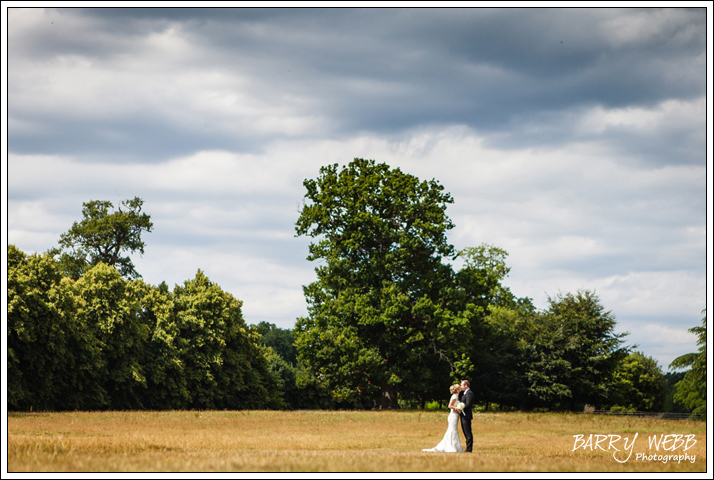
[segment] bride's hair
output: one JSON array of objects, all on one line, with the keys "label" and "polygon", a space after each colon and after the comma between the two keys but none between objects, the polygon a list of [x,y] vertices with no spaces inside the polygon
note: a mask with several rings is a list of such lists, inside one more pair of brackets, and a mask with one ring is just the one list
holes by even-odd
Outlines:
[{"label": "bride's hair", "polygon": [[452,394],[456,394],[458,391],[460,387],[460,385],[459,384],[455,384],[450,387],[450,393]]}]

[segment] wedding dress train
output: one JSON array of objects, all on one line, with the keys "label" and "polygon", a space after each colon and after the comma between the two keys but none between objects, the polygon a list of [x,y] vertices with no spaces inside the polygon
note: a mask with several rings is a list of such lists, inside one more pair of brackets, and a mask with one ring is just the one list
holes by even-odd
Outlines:
[{"label": "wedding dress train", "polygon": [[[455,412],[452,409],[448,416],[448,427],[441,442],[436,447],[429,449],[423,449],[423,451],[430,452],[444,452],[449,453],[464,452],[460,442],[458,430],[459,415]],[[458,402],[458,395],[455,394],[451,396],[450,403],[455,397]]]}]

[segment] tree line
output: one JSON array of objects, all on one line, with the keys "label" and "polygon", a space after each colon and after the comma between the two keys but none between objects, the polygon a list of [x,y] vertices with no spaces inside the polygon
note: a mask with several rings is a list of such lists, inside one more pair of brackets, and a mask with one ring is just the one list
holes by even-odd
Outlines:
[{"label": "tree line", "polygon": [[268,408],[264,403],[272,386],[267,360],[259,345],[258,335],[246,326],[241,314],[241,302],[212,282],[200,271],[190,280],[170,291],[165,284],[151,286],[138,279],[124,279],[118,269],[101,262],[90,268],[76,281],[61,275],[54,260],[48,255],[27,255],[10,245],[8,255],[8,406],[12,410],[43,410]]},{"label": "tree line", "polygon": [[616,320],[591,290],[557,294],[548,300],[548,309],[537,310],[530,299],[516,297],[502,282],[509,272],[505,250],[486,244],[456,251],[445,234],[454,227],[445,210],[453,200],[436,180],[425,181],[371,160],[356,159],[341,169],[336,164],[321,168],[318,178],[304,180],[307,192],[296,226],[296,234],[314,237],[307,260],[319,260],[315,282],[303,287],[309,314],[297,320],[294,329],[281,329],[272,324],[247,325],[241,315],[241,303],[200,272],[181,286],[147,285],[135,270],[128,255],[145,247],[140,235],[154,228],[138,197],[122,203],[114,213],[110,202],[92,201],[84,204],[83,219],[60,237],[59,247],[44,254],[27,255],[10,245],[8,255],[8,405],[11,410],[242,408],[377,408],[422,407],[443,397],[451,382],[470,378],[478,404],[504,409],[581,411],[587,404],[602,409],[661,411],[665,408],[693,411],[706,406],[706,322],[692,330],[704,344],[699,353],[677,359],[675,367],[693,366],[687,374],[664,374],[654,359],[624,344],[626,333],[615,333]]}]

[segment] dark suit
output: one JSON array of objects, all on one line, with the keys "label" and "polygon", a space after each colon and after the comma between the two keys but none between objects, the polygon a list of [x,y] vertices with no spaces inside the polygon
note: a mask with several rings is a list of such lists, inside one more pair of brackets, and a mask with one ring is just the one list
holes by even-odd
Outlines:
[{"label": "dark suit", "polygon": [[472,452],[473,444],[473,438],[471,425],[473,416],[472,411],[474,395],[470,388],[469,390],[459,393],[459,399],[465,405],[460,416],[462,430],[466,440],[466,452]]}]

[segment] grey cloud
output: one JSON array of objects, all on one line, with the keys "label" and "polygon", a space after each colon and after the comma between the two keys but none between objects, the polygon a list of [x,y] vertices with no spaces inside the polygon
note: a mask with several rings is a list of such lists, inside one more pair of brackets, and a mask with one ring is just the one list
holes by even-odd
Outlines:
[{"label": "grey cloud", "polygon": [[[354,92],[340,86],[340,77],[358,77],[402,87],[405,93],[392,95],[402,106],[388,104],[392,113],[388,122],[376,121],[378,129],[389,123],[400,129],[417,122],[465,123],[484,129],[498,129],[514,114],[598,103],[607,106],[655,103],[671,96],[691,98],[704,92],[704,75],[672,75],[672,71],[687,72],[686,66],[704,51],[704,14],[694,16],[699,34],[683,45],[669,46],[668,38],[653,38],[650,44],[617,49],[595,34],[599,18],[592,11],[530,10],[474,11],[451,13],[420,11],[412,16],[390,12],[365,25],[365,29],[347,28],[336,32],[328,27],[324,39],[333,41],[320,46],[301,42],[300,30],[295,36],[295,42],[286,52],[317,72],[328,72],[335,77],[328,99],[337,108],[334,116],[351,118],[363,128],[370,129],[369,122],[374,119],[368,112],[351,114],[351,108],[362,102],[365,108],[382,106],[383,99],[377,87],[376,93]],[[560,43],[563,29],[570,38]],[[326,80],[318,78],[318,88],[323,88]]]},{"label": "grey cloud", "polygon": [[[636,42],[614,43],[603,25],[619,15],[636,22],[660,12],[653,10],[611,12],[607,10],[515,9],[416,10],[268,9],[125,9],[57,10],[58,17],[80,16],[91,23],[87,30],[64,34],[60,39],[38,31],[23,36],[31,45],[10,45],[11,55],[71,53],[94,56],[104,63],[119,55],[130,56],[138,46],[130,39],[177,26],[184,37],[207,52],[204,58],[191,66],[196,71],[218,68],[255,79],[251,92],[264,98],[297,97],[305,99],[304,113],[326,117],[328,126],[317,135],[342,135],[357,131],[388,133],[425,125],[466,124],[490,135],[508,132],[500,146],[513,142],[518,145],[563,141],[556,135],[530,135],[518,126],[540,121],[551,112],[597,105],[617,107],[632,105],[651,106],[668,98],[691,99],[704,94],[705,78],[700,58],[705,48],[705,11],[666,11],[658,14],[673,17],[656,33]],[[255,135],[242,142],[217,136],[201,138],[185,126],[180,128],[183,143],[175,149],[201,149],[207,142],[244,152],[267,140]],[[152,138],[161,138],[162,126],[154,126],[155,132],[115,148],[132,155],[133,149],[152,148]],[[117,133],[132,137],[135,119],[131,116],[115,123]],[[28,152],[37,138],[29,138],[23,142],[12,142],[10,148]],[[63,148],[61,136],[47,142],[45,148]],[[176,76],[185,72],[177,65]],[[100,148],[112,144],[99,142]]]},{"label": "grey cloud", "polygon": [[[255,136],[241,135],[228,136],[214,132],[183,128],[167,123],[163,118],[139,117],[125,117],[113,119],[98,119],[90,120],[57,117],[53,118],[44,117],[31,131],[10,132],[8,143],[10,151],[20,154],[40,154],[73,155],[75,159],[87,162],[160,162],[191,152],[208,149],[220,149],[249,152],[259,148]],[[27,117],[30,122],[35,121],[33,117]]]}]

